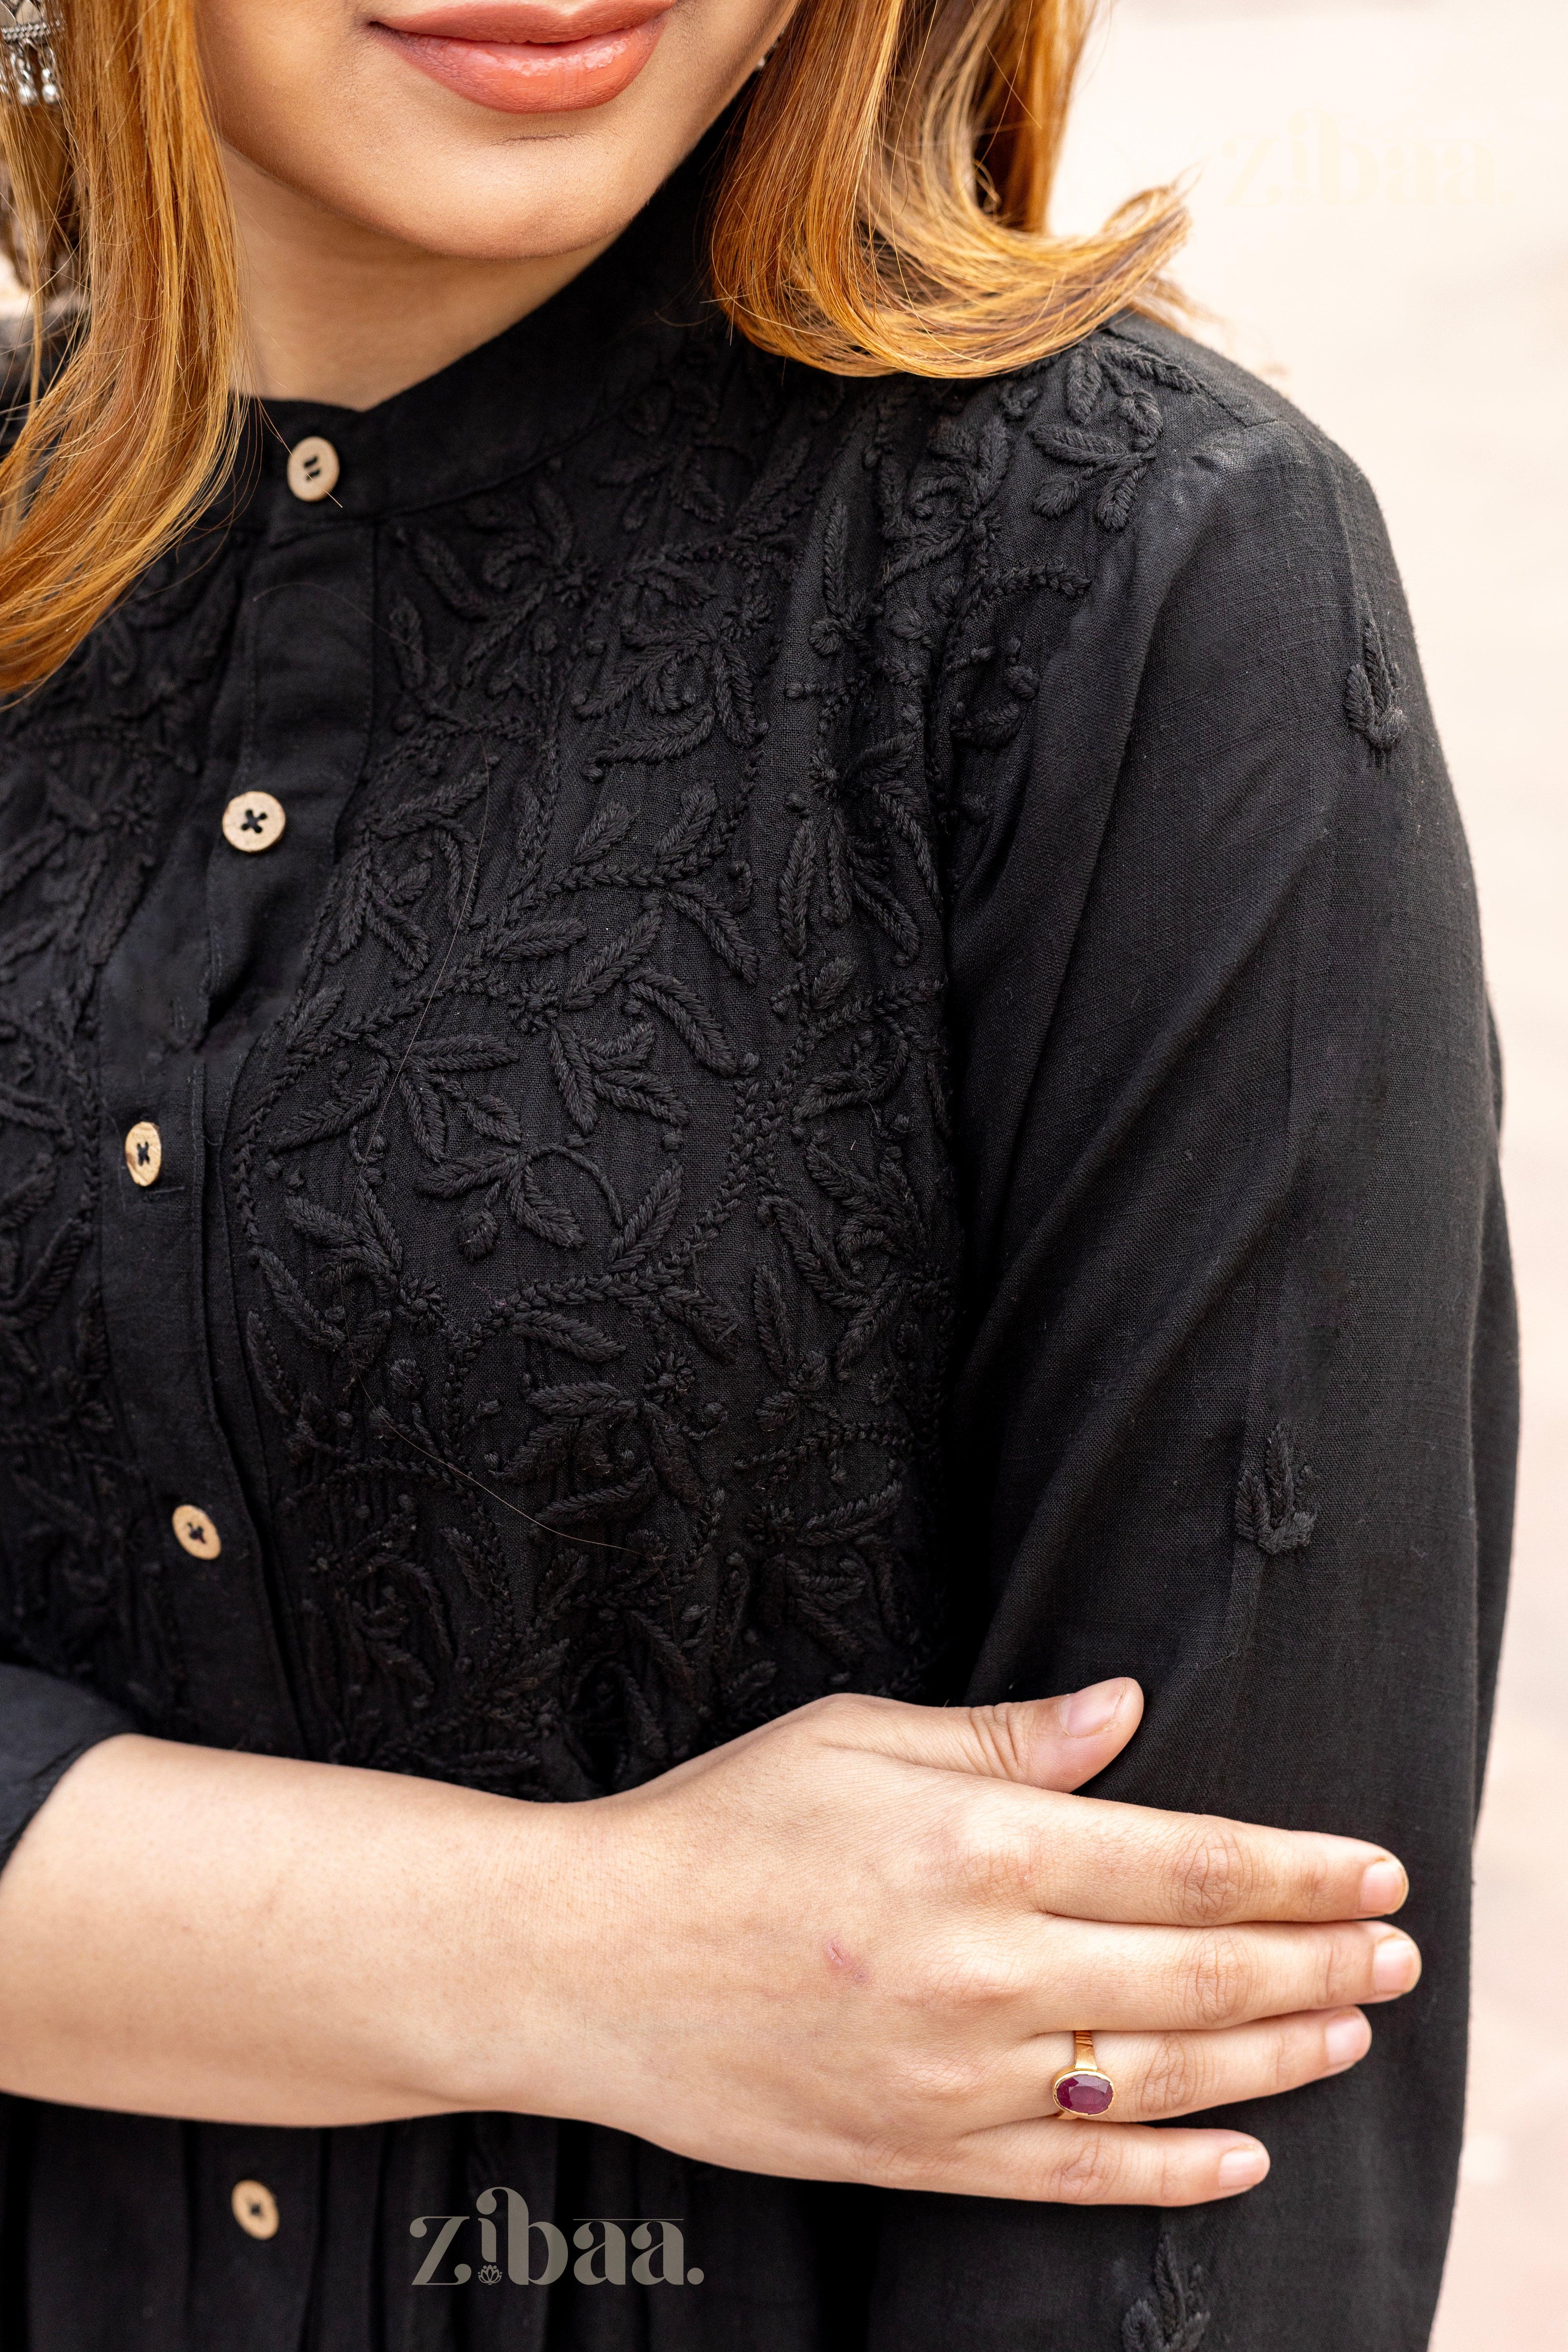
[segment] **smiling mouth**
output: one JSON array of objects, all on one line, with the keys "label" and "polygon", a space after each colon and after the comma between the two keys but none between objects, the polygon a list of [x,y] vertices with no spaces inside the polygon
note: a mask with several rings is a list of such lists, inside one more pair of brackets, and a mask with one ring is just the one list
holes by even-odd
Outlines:
[{"label": "smiling mouth", "polygon": [[673,0],[571,0],[557,6],[545,0],[457,0],[457,4],[373,19],[368,30],[397,49],[407,62],[471,102],[506,114],[554,113],[589,109],[607,103],[629,86],[653,54]]}]

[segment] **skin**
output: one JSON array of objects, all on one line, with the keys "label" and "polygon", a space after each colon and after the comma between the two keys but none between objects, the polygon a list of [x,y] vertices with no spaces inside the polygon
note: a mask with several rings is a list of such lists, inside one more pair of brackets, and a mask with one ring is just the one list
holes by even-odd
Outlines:
[{"label": "skin", "polygon": [[549,299],[621,232],[745,82],[788,19],[794,0],[394,0],[377,10],[346,0],[199,0],[198,23],[237,217],[250,334],[251,391],[366,408],[447,364]]},{"label": "skin", "polygon": [[[322,2126],[488,2107],[569,2116],[619,2127],[703,2160],[760,2171],[1031,2199],[1185,2204],[1247,2189],[1268,2169],[1263,2147],[1232,2130],[1148,2128],[1148,2122],[1317,2080],[1356,2062],[1371,2039],[1363,2008],[1406,1990],[1420,1972],[1415,1944],[1377,1916],[1404,1897],[1404,1870],[1376,1845],[1107,1804],[1071,1794],[1124,1746],[1142,1713],[1138,1686],[1121,1680],[1068,1699],[950,1711],[847,1695],[814,1703],[627,1793],[571,1806],[542,1806],[349,1768],[219,1753],[130,1736],[102,1743],[64,1776],[0,1877],[0,2085],[30,2096],[220,2120]],[[1051,2120],[1050,2083],[1086,2019],[1119,2091],[1118,2120]]]},{"label": "skin", "polygon": [[[1135,1734],[1142,1695],[1120,1679],[1070,1697],[965,1710],[844,1696],[814,1703],[626,1794],[565,1807],[526,1803],[407,1778],[121,1736],[95,1747],[63,1776],[0,1876],[0,2088],[46,2100],[232,2122],[322,2126],[450,2111],[507,2109],[595,2120],[702,2159],[752,2170],[1025,2199],[1181,2205],[1243,2192],[1267,2172],[1264,2147],[1238,2132],[1150,2124],[1287,2090],[1353,2065],[1371,2042],[1364,2007],[1407,1991],[1420,1974],[1416,1947],[1384,1919],[1405,1897],[1404,1869],[1375,1844],[1157,1812],[1077,1796]],[[364,408],[433,373],[547,299],[617,235],[742,84],[788,15],[774,0],[447,0],[369,12],[343,0],[200,0],[204,44],[239,225],[255,391]],[[1058,2119],[1049,2087],[1085,2024],[1119,2090],[1110,2120]]]}]

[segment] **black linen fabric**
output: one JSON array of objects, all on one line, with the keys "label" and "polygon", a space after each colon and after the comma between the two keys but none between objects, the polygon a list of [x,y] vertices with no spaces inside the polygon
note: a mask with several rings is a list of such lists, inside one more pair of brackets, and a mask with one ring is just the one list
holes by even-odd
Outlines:
[{"label": "black linen fabric", "polygon": [[[1436,2302],[1462,2122],[1469,1856],[1508,1556],[1515,1416],[1511,1292],[1496,1172],[1498,1089],[1466,856],[1383,526],[1355,468],[1279,398],[1171,331],[1130,316],[1059,357],[992,383],[844,383],[762,359],[690,295],[695,166],[544,311],[366,415],[289,404],[257,417],[245,488],[0,726],[0,1815],[7,1852],[72,1759],[115,1729],[416,1773],[551,1801],[625,1787],[830,1688],[984,1702],[1134,1673],[1149,1711],[1103,1794],[1385,1840],[1407,1863],[1426,1973],[1352,2074],[1229,2116],[1267,2137],[1274,2171],[1249,2197],[1173,2215],[882,2192],[723,2172],[596,2127],[497,2114],[325,2132],[205,2126],[4,2100],[3,2310],[26,2352],[1011,2352],[1417,2351]],[[506,2275],[508,2189],[538,2223],[678,2221],[689,2276],[616,2284],[591,2248],[549,2285]],[[277,846],[244,856],[219,829],[227,803],[263,792],[288,818]],[[318,432],[342,460],[331,499],[295,499],[286,453]],[[159,1181],[131,1182],[122,1139],[138,1119],[160,1129]],[[241,2180],[277,2200],[277,2234],[249,2237],[230,2207]],[[174,1540],[177,1507],[206,1513],[223,1548],[204,1560]]]}]

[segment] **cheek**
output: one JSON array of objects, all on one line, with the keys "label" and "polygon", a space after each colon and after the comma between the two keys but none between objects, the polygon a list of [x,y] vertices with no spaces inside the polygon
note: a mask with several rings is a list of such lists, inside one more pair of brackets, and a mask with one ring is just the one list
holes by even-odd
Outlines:
[{"label": "cheek", "polygon": [[[204,58],[222,135],[254,164],[334,213],[422,249],[470,258],[504,259],[553,255],[595,245],[619,233],[742,86],[786,12],[773,0],[677,0],[642,70],[605,102],[556,113],[513,114],[477,103],[417,68],[347,0],[197,0]],[[409,0],[387,0],[387,18],[408,9]]]},{"label": "cheek", "polygon": [[351,0],[195,0],[195,15],[204,67],[216,117],[224,135],[239,144],[248,131],[296,111],[308,116],[327,106],[351,64],[360,12]]},{"label": "cheek", "polygon": [[350,0],[196,0],[195,12],[204,70],[216,120],[222,137],[247,158],[288,185],[304,185],[312,163],[328,144],[334,112],[342,128],[342,98],[354,89],[359,13]]}]

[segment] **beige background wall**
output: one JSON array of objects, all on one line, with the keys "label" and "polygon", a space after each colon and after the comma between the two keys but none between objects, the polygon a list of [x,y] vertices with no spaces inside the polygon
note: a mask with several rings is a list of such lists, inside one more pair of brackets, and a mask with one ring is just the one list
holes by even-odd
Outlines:
[{"label": "beige background wall", "polygon": [[1435,2352],[1542,2352],[1568,2344],[1568,6],[1563,0],[1123,0],[1085,87],[1058,209],[1063,225],[1085,225],[1131,188],[1201,165],[1184,284],[1218,316],[1206,336],[1278,383],[1362,463],[1381,495],[1406,579],[1435,701],[1472,841],[1508,1077],[1506,1166],[1523,1314],[1527,1416],[1516,1582],[1477,1869],[1478,1938],[1472,2092],[1458,2218]]}]

